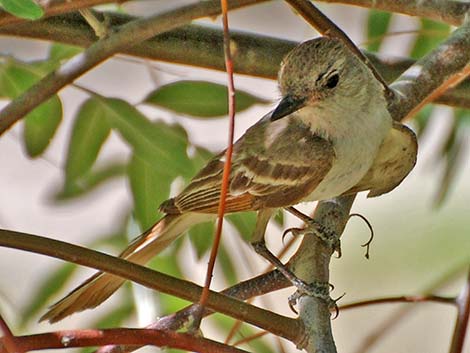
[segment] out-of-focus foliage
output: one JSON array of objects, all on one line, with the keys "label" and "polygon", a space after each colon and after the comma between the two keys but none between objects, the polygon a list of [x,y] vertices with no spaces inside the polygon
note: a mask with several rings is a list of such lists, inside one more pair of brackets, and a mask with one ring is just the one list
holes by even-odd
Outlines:
[{"label": "out-of-focus foliage", "polygon": [[4,8],[8,12],[15,16],[26,19],[33,20],[39,19],[44,13],[43,9],[39,6],[37,2],[33,0],[0,0],[0,6]]},{"label": "out-of-focus foliage", "polygon": [[[139,104],[93,92],[92,88],[85,89],[77,85],[87,96],[73,117],[73,124],[64,149],[63,180],[55,191],[53,201],[58,208],[66,201],[79,200],[95,192],[102,186],[118,178],[126,181],[133,200],[133,209],[120,216],[119,226],[113,235],[97,236],[97,241],[89,246],[109,249],[118,254],[127,242],[127,222],[132,217],[143,231],[161,216],[157,208],[180,184],[187,183],[195,174],[217,151],[210,151],[192,142],[183,126],[160,118],[162,108],[167,113],[200,119],[223,118],[227,113],[227,87],[213,82],[182,79],[168,84],[163,84],[148,92]],[[49,72],[82,50],[77,47],[54,43],[44,61],[23,62],[12,57],[1,57],[0,62],[0,98],[13,99]],[[439,173],[435,203],[440,205],[445,201],[461,166],[469,160],[465,154],[470,122],[469,110],[455,109],[453,113],[453,125],[447,134],[441,134],[441,141],[433,160]],[[55,95],[24,118],[22,140],[27,155],[35,158],[43,156],[62,123],[63,107],[59,96]],[[179,240],[162,254],[154,259],[149,266],[163,272],[180,277],[184,275],[183,259],[179,256],[184,241],[190,241],[198,260],[205,261],[211,246],[214,222],[197,225],[188,230],[189,236]],[[74,266],[65,264],[51,272],[31,297],[31,301],[23,313],[23,325],[27,323],[56,298],[76,272]],[[450,34],[450,26],[421,18],[408,56],[419,59]],[[365,29],[368,51],[378,52],[390,31],[393,15],[388,13],[371,9]],[[223,240],[219,253],[218,265],[221,271],[217,274],[228,287],[240,281],[240,260],[227,241]],[[96,321],[97,327],[112,327],[123,323],[136,313],[131,292],[127,286],[119,304]],[[37,19],[43,15],[43,9],[33,0],[0,0],[4,9],[19,17]],[[226,220],[244,240],[249,241],[256,222],[255,212],[226,215]],[[426,134],[436,111],[434,105],[428,105],[417,114],[412,123],[420,138]],[[112,160],[100,159],[111,135],[115,137],[129,150],[127,155]],[[155,293],[155,301],[164,314],[178,310],[189,303],[171,296]],[[243,91],[236,91],[237,113],[259,104],[267,104],[264,99]],[[232,319],[217,314],[212,320],[220,331],[227,334],[234,323]],[[258,339],[248,344],[250,349],[257,352],[275,352],[274,344]],[[244,324],[234,340],[252,335],[256,331]],[[280,226],[284,226],[284,212],[279,212],[273,220]],[[156,114],[148,114],[149,108],[155,108]]]}]

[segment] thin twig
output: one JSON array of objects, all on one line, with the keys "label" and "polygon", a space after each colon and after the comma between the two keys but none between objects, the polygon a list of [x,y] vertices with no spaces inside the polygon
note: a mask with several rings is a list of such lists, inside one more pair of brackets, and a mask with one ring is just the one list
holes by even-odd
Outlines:
[{"label": "thin twig", "polygon": [[[221,292],[226,295],[242,300],[246,300],[250,298],[288,287],[292,285],[279,271],[275,270],[268,273],[263,274],[256,277],[239,283]],[[194,314],[198,309],[194,304],[176,312],[161,318],[156,322],[149,325],[147,328],[161,330],[178,331],[183,327],[187,326]],[[101,348],[95,353],[125,353],[132,352],[140,347],[135,346],[128,346],[111,345]],[[203,315],[206,316],[214,312],[206,309]]]},{"label": "thin twig", "polygon": [[387,84],[380,74],[368,59],[357,47],[349,37],[332,21],[308,0],[285,0],[291,6],[312,26],[323,35],[341,40],[371,71],[377,80],[382,83],[387,100],[393,100],[393,93],[389,88]]},{"label": "thin twig", "polygon": [[452,341],[449,352],[452,353],[462,353],[464,348],[465,340],[466,335],[468,334],[467,329],[469,325],[470,317],[470,267],[469,269],[466,281],[457,299],[457,304],[458,312],[453,334]]},{"label": "thin twig", "polygon": [[[170,31],[164,34],[119,51],[123,53],[143,58],[214,69],[225,71],[223,52],[222,48],[223,36],[222,31],[198,25],[190,25]],[[265,36],[231,31],[231,41],[237,49],[234,58],[234,72],[246,75],[276,79],[280,62],[285,55],[296,46],[296,42]],[[0,28],[0,34],[11,35],[50,40],[86,47],[90,46],[96,39],[94,33],[79,16],[64,15],[44,20],[35,21],[35,25],[23,24]],[[371,53],[365,52],[370,61],[375,65],[387,82],[391,82],[414,63],[413,59],[379,57]],[[470,109],[470,80],[467,79],[456,88],[450,90],[437,99],[437,103]],[[129,15],[113,13],[105,13],[110,20],[110,31],[136,19]]]},{"label": "thin twig", "polygon": [[102,38],[106,36],[108,33],[108,27],[98,19],[95,15],[90,9],[86,8],[84,9],[80,9],[79,12],[87,22],[93,30],[98,38]]},{"label": "thin twig", "polygon": [[0,317],[0,333],[3,333],[0,337],[0,351],[1,351],[3,344],[5,352],[8,353],[24,353],[25,351],[19,344],[18,340],[16,339],[5,320],[3,318],[1,314]]},{"label": "thin twig", "polygon": [[228,5],[227,0],[220,0],[221,3],[224,39],[224,53],[228,84],[228,104],[229,118],[228,145],[225,154],[225,159],[222,178],[221,189],[218,210],[218,218],[217,225],[206,273],[205,282],[199,302],[200,310],[200,314],[195,319],[194,327],[199,328],[202,315],[208,299],[209,291],[216,259],[221,239],[229,182],[233,149],[235,121],[235,90],[233,76],[233,65],[231,56],[229,27],[228,22]]},{"label": "thin twig", "polygon": [[[0,230],[0,246],[23,250],[50,256],[70,262],[94,268],[101,271],[113,274],[167,294],[173,295],[192,302],[197,302],[200,297],[202,288],[191,282],[182,280],[118,258],[85,248],[60,241],[18,232],[4,230]],[[301,325],[295,320],[252,305],[247,304],[228,296],[211,291],[207,305],[211,309],[252,324],[287,339],[294,340],[301,331]]]},{"label": "thin twig", "polygon": [[[165,32],[187,23],[197,18],[216,15],[220,14],[220,3],[216,0],[210,0],[186,6],[161,14],[133,21],[121,27],[120,30],[93,44],[82,53],[78,54],[56,70],[46,76],[12,101],[0,111],[0,135],[6,131],[15,123],[31,111],[74,80],[119,51],[132,46],[157,34]],[[231,2],[232,7],[238,7],[253,3],[253,0],[240,0]]]},{"label": "thin twig", "polygon": [[[60,348],[68,348],[98,346],[102,346],[110,344],[137,345],[139,346],[148,345],[177,348],[192,351],[211,353],[219,352],[228,353],[248,353],[246,351],[211,340],[205,338],[183,333],[150,329],[119,328],[118,329],[82,330],[59,331],[26,336],[21,336],[16,338],[17,344],[21,350],[15,352],[21,352],[33,350]],[[0,353],[13,353],[13,351],[3,350],[0,344]]]},{"label": "thin twig", "polygon": [[[97,5],[111,3],[117,1],[113,0],[76,0],[72,1],[68,0],[48,0],[42,2],[45,4],[41,4],[44,11],[43,17],[53,16],[77,10],[85,8],[89,8]],[[31,26],[31,21],[20,18],[0,9],[0,27],[13,24],[28,23],[29,26]]]},{"label": "thin twig", "polygon": [[470,9],[470,3],[467,1],[447,1],[425,0],[318,0],[320,1],[330,3],[339,3],[378,9],[386,11],[404,14],[412,16],[426,17],[434,20],[448,23],[457,26],[461,25],[463,22],[466,14]]},{"label": "thin twig", "polygon": [[348,304],[342,305],[338,308],[341,310],[345,310],[367,306],[374,305],[382,304],[399,303],[409,303],[432,302],[444,304],[456,305],[456,298],[452,297],[446,297],[431,295],[421,295],[419,296],[400,296],[383,298],[375,299],[360,301]]}]

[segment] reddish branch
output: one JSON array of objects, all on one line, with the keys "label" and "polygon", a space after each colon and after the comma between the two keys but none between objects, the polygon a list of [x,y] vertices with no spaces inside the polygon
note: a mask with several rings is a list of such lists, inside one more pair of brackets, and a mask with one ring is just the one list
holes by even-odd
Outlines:
[{"label": "reddish branch", "polygon": [[14,336],[6,322],[0,314],[0,333],[2,334],[0,337],[0,352],[4,351],[7,353],[24,353],[25,351],[16,340]]},{"label": "reddish branch", "polygon": [[134,345],[140,346],[151,345],[162,347],[169,347],[191,351],[211,353],[247,353],[246,351],[225,345],[205,338],[199,337],[185,333],[179,333],[171,331],[163,331],[151,329],[143,329],[122,328],[118,329],[90,330],[81,330],[59,331],[33,335],[14,337],[14,344],[21,350],[13,351],[0,345],[0,353],[5,353],[22,352],[34,350],[99,346],[105,346],[111,344]]},{"label": "reddish branch", "polygon": [[[221,239],[226,205],[226,199],[228,191],[232,157],[234,136],[235,118],[235,90],[233,76],[233,66],[230,47],[230,37],[228,23],[228,5],[227,0],[221,0],[224,40],[224,53],[226,69],[228,81],[228,102],[229,120],[228,143],[227,149],[225,155],[225,159],[222,178],[221,191],[218,209],[218,218],[217,225],[206,274],[205,282],[199,303],[203,311],[203,309],[208,301],[209,291],[216,259]],[[198,315],[196,325],[197,328],[203,315]]]}]

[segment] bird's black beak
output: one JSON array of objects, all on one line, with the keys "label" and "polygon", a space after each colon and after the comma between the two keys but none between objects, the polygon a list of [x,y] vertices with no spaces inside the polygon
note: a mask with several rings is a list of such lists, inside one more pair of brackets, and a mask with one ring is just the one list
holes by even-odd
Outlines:
[{"label": "bird's black beak", "polygon": [[305,99],[294,97],[288,95],[282,99],[278,105],[274,110],[271,115],[270,121],[274,121],[280,119],[302,108],[305,104]]}]

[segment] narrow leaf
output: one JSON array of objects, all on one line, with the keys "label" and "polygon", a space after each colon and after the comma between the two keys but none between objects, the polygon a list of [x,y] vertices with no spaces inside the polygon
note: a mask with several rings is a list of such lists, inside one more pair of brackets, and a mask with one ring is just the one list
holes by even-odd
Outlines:
[{"label": "narrow leaf", "polygon": [[226,280],[228,285],[232,285],[239,282],[238,274],[236,270],[237,264],[231,256],[231,252],[227,249],[225,244],[221,244],[219,249],[217,258],[223,272],[225,280]]},{"label": "narrow leaf", "polygon": [[[49,144],[58,128],[62,119],[62,105],[60,99],[55,95],[28,114],[25,118],[23,133],[23,139],[26,152],[32,157],[36,157],[44,152]],[[13,60],[8,60],[0,66],[0,95],[7,98],[14,99],[40,79],[46,73],[33,65],[23,63]]]},{"label": "narrow leaf", "polygon": [[139,155],[140,158],[146,160],[149,165],[155,165],[155,168],[159,168],[160,173],[165,174],[173,178],[178,175],[187,176],[193,176],[193,168],[187,153],[188,143],[187,136],[184,129],[180,126],[176,125],[171,125],[161,122],[153,123],[147,119],[144,115],[127,102],[119,99],[110,99],[100,98],[100,101],[106,111],[105,115],[111,125],[133,149],[135,154]]},{"label": "narrow leaf", "polygon": [[75,118],[71,136],[69,142],[65,168],[66,184],[73,184],[75,180],[89,172],[97,157],[104,143],[108,137],[111,129],[108,120],[105,116],[108,111],[97,98],[92,97],[82,104]]},{"label": "narrow leaf", "polygon": [[[206,118],[222,116],[228,113],[227,103],[228,99],[226,86],[204,81],[179,81],[161,87],[152,92],[145,98],[144,102],[152,105],[174,111],[175,112],[201,118]],[[236,95],[236,111],[239,112],[247,109],[253,105],[266,103],[266,101],[260,98],[243,91],[237,90]]]},{"label": "narrow leaf", "polygon": [[411,51],[410,56],[417,59],[423,56],[435,47],[443,40],[448,37],[448,35],[450,32],[450,26],[446,24],[438,22],[433,21],[428,19],[423,18],[419,20],[421,24],[419,33],[416,38],[415,43]]},{"label": "narrow leaf", "polygon": [[214,230],[214,222],[205,222],[199,224],[193,225],[188,231],[191,243],[196,251],[198,259],[201,259],[211,247],[213,238]]},{"label": "narrow leaf", "polygon": [[83,51],[83,48],[76,46],[58,43],[55,42],[50,45],[49,52],[49,57],[48,55],[49,60],[55,62],[55,63],[59,63],[63,60],[68,59],[74,56]]},{"label": "narrow leaf", "polygon": [[55,270],[49,273],[38,288],[34,294],[29,296],[31,300],[27,305],[21,316],[22,320],[21,325],[23,327],[50,302],[52,298],[62,290],[67,284],[73,273],[78,268],[73,263],[66,263]]},{"label": "narrow leaf", "polygon": [[248,241],[250,240],[254,230],[256,222],[256,212],[239,212],[224,216],[228,221],[234,225],[244,240]]},{"label": "narrow leaf", "polygon": [[62,105],[60,99],[56,96],[54,96],[43,103],[25,116],[24,121],[23,138],[26,150],[26,151],[30,157],[36,157],[42,154],[48,146],[58,128],[62,119]]},{"label": "narrow leaf", "polygon": [[42,8],[38,5],[36,1],[32,0],[0,0],[0,5],[8,12],[17,17],[23,18],[25,19],[34,20],[38,19],[43,16],[44,12]]},{"label": "narrow leaf", "polygon": [[105,183],[127,174],[127,164],[123,164],[122,162],[111,162],[86,173],[76,179],[65,182],[61,190],[54,195],[55,201],[62,201],[74,198],[85,196]]},{"label": "narrow leaf", "polygon": [[172,179],[154,167],[138,155],[134,153],[128,168],[128,175],[134,202],[135,216],[140,225],[142,230],[149,228],[160,216],[158,208],[161,203],[169,197],[170,188]]},{"label": "narrow leaf", "polygon": [[388,30],[392,15],[391,13],[372,9],[369,12],[367,26],[367,30],[368,42],[367,49],[370,51],[378,52],[383,41],[384,37]]}]

